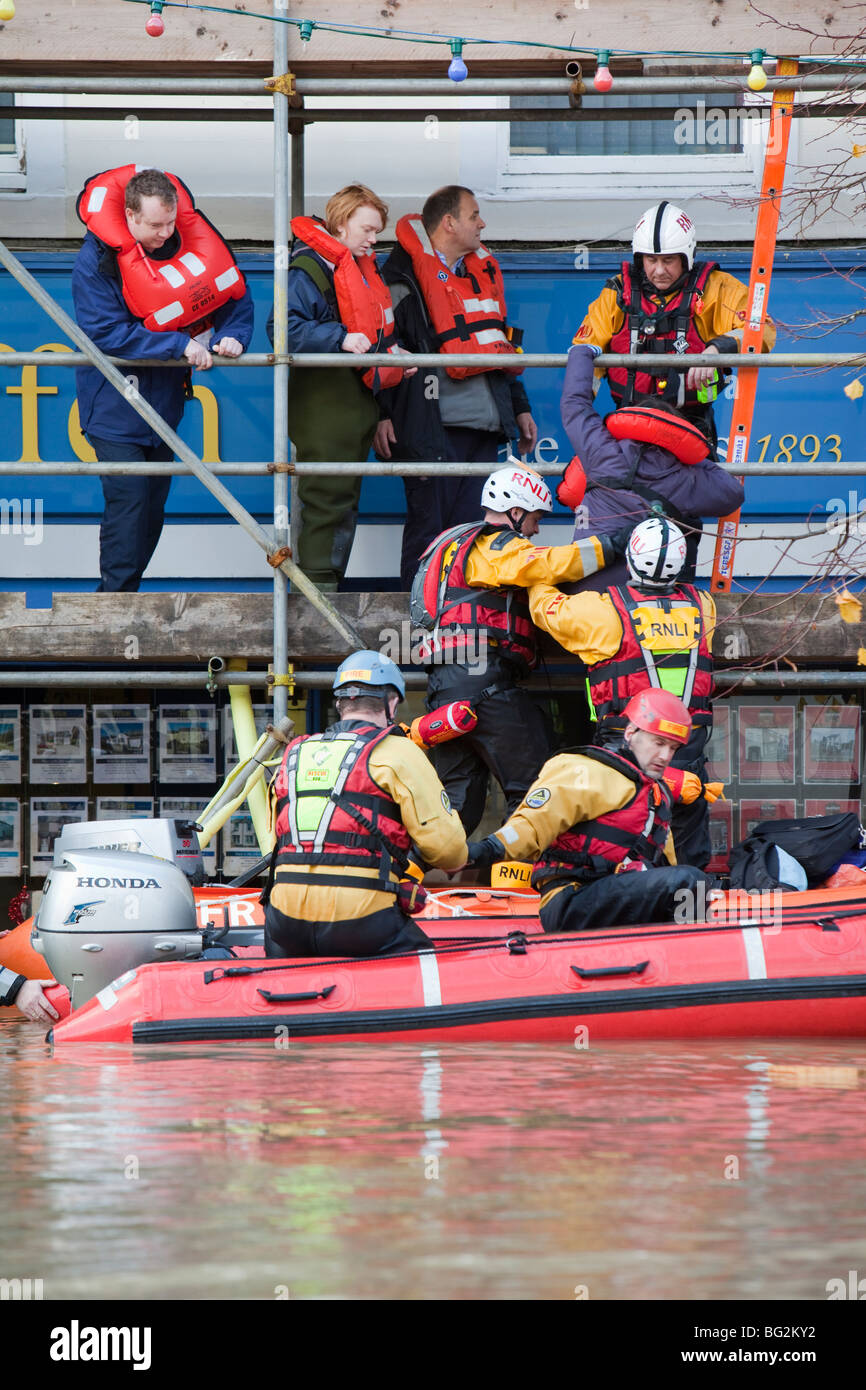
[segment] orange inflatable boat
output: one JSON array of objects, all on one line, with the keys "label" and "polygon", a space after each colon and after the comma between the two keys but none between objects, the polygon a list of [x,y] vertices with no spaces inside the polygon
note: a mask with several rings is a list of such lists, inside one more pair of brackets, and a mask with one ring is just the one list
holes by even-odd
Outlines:
[{"label": "orange inflatable boat", "polygon": [[866,899],[845,888],[768,896],[766,911],[754,912],[755,901],[733,893],[717,905],[709,922],[634,926],[555,936],[540,932],[535,895],[461,889],[431,895],[421,921],[434,943],[430,951],[382,958],[277,961],[265,958],[256,946],[237,947],[234,958],[169,961],[132,967],[54,1027],[49,1036],[58,1051],[77,1043],[173,1044],[289,1037],[294,1041],[572,1041],[579,1035],[595,1040],[684,1038],[866,1036]]}]

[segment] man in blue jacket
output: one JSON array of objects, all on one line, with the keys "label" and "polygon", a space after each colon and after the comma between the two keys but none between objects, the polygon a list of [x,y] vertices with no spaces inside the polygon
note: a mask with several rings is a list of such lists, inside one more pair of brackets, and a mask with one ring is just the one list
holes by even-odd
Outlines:
[{"label": "man in blue jacket", "polygon": [[[206,370],[212,366],[212,355],[241,356],[253,334],[253,304],[248,285],[243,299],[231,299],[212,313],[206,343],[184,331],[150,331],[126,306],[116,252],[88,230],[72,271],[72,291],[77,323],[103,352],[113,356],[168,361],[186,358],[192,368]],[[140,475],[102,477],[105,510],[100,530],[100,583],[97,591],[137,591],[161,533],[171,478]],[[95,367],[83,367],[76,372],[80,425],[100,461],[170,461],[174,453]],[[131,179],[124,198],[127,227],[157,275],[160,263],[177,254],[181,243],[175,226],[178,199],[171,181],[158,170],[148,169]],[[174,430],[178,427],[187,397],[189,374],[176,367],[142,367],[128,380]]]},{"label": "man in blue jacket", "polygon": [[[740,509],[745,495],[741,484],[709,458],[690,464],[682,462],[668,449],[631,438],[616,438],[594,406],[592,386],[596,348],[585,344],[570,348],[561,403],[563,425],[586,476],[586,494],[577,514],[574,539],[615,533],[625,525],[635,525],[659,510],[679,525],[687,540],[687,562],[680,579],[690,584],[695,578],[695,563],[703,517],[718,518]],[[599,574],[583,580],[570,591],[599,590],[629,582],[624,559]],[[678,412],[671,406],[672,420],[678,420]],[[659,409],[659,400],[652,400],[653,409]]]}]

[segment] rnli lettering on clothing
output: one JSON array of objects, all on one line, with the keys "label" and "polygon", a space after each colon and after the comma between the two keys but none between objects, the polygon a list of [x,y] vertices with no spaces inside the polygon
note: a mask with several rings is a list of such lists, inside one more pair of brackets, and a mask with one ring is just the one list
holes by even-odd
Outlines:
[{"label": "rnli lettering on clothing", "polygon": [[519,358],[508,337],[504,286],[498,262],[483,245],[463,258],[464,275],[458,275],[444,265],[431,243],[420,216],[408,215],[400,219],[396,228],[397,240],[411,258],[414,272],[438,340],[440,353],[491,353],[498,359],[488,367],[446,367],[448,377],[458,380],[490,370],[504,369],[516,375],[523,371]]},{"label": "rnli lettering on clothing", "polygon": [[75,205],[79,218],[97,238],[116,253],[123,295],[130,312],[152,332],[186,330],[200,331],[208,324],[209,316],[231,299],[242,299],[247,288],[229,246],[209,220],[196,210],[192,195],[180,179],[165,171],[177,194],[176,232],[181,244],[176,254],[165,260],[151,259],[131,233],[125,217],[125,189],[131,178],[145,166],[127,165],[97,174],[87,181]]},{"label": "rnli lettering on clothing", "polygon": [[694,646],[699,639],[701,623],[701,613],[697,607],[683,607],[669,613],[653,605],[642,605],[632,610],[631,615],[640,644],[654,651],[673,651]]}]

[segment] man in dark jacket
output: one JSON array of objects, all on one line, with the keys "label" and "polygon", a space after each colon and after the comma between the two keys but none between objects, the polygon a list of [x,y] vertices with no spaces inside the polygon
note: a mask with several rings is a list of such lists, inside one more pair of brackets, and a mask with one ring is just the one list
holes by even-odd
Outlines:
[{"label": "man in dark jacket", "polygon": [[[243,299],[231,300],[213,312],[206,344],[184,331],[151,331],[126,307],[116,253],[88,230],[72,271],[73,298],[77,323],[104,353],[117,357],[175,360],[185,357],[193,369],[209,369],[213,354],[240,356],[253,336],[253,303],[248,286]],[[105,510],[100,530],[100,591],[136,591],[159,540],[171,478],[137,475],[102,477]],[[94,366],[76,370],[80,425],[100,461],[170,461],[174,453]],[[126,224],[156,273],[159,264],[177,253],[181,243],[175,227],[177,200],[172,182],[159,170],[147,169],[132,178],[126,192]],[[130,383],[174,430],[179,425],[187,396],[187,373],[176,367],[147,366],[129,377]]]},{"label": "man in dark jacket", "polygon": [[[627,438],[616,439],[594,407],[592,389],[594,362],[598,349],[578,344],[569,351],[561,403],[564,428],[586,475],[586,495],[576,514],[574,539],[615,533],[628,524],[636,525],[659,508],[682,528],[688,543],[688,560],[680,579],[692,583],[703,517],[722,517],[740,508],[744,498],[743,485],[708,458],[693,464],[685,464],[666,449]],[[624,559],[599,575],[591,576],[570,590],[598,589],[629,582]]]},{"label": "man in dark jacket", "polygon": [[[518,453],[527,454],[535,447],[537,432],[525,389],[518,378],[492,365],[490,370],[455,381],[443,369],[425,369],[379,397],[384,416],[377,429],[373,447],[380,458],[437,463],[450,460],[496,462],[502,442],[518,440]],[[476,520],[480,513],[483,477],[437,476],[434,466],[429,477],[404,479],[407,507],[401,558],[401,582],[409,590],[422,553],[433,538],[449,528]],[[422,222],[432,247],[446,269],[465,277],[464,257],[479,251],[484,222],[472,190],[455,185],[440,189],[428,198],[422,210]],[[407,251],[398,244],[383,267],[382,276],[391,289],[397,335],[401,344],[411,352],[434,353],[441,345]]]}]

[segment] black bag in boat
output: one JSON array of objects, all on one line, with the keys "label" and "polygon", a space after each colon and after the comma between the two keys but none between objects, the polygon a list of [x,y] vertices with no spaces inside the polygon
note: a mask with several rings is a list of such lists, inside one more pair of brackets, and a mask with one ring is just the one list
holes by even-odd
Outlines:
[{"label": "black bag in boat", "polygon": [[860,845],[862,830],[858,817],[851,812],[832,816],[771,820],[758,823],[748,838],[733,848],[730,858],[731,888],[743,888],[749,891],[761,891],[784,886],[774,874],[771,851],[777,845],[803,866],[810,888],[818,886],[827,878],[842,857]]}]

